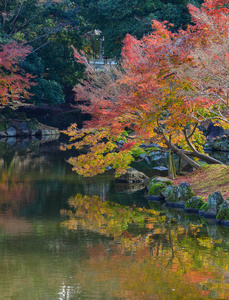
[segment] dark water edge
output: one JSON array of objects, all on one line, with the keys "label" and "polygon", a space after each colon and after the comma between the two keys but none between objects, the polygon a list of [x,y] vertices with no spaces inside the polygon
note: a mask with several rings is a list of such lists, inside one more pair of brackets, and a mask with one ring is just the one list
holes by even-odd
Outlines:
[{"label": "dark water edge", "polygon": [[0,299],[229,299],[229,228],[215,225],[214,220],[204,219],[196,215],[186,213],[179,209],[172,209],[147,200],[144,189],[136,191],[131,187],[125,188],[115,183],[113,171],[91,178],[84,178],[72,172],[70,165],[66,163],[67,154],[58,150],[59,142],[53,142],[41,144],[35,149],[9,149],[1,150],[0,161]]}]

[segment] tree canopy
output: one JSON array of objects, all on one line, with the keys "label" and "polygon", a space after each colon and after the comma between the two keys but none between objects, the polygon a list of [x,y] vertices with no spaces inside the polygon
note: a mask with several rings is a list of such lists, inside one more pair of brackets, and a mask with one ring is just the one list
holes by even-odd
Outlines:
[{"label": "tree canopy", "polygon": [[[80,0],[80,12],[88,22],[96,28],[101,30],[104,37],[104,46],[105,56],[110,57],[119,57],[121,50],[123,40],[128,33],[140,39],[144,35],[149,33],[152,31],[151,24],[151,19],[156,19],[162,21],[167,20],[175,25],[174,30],[184,27],[188,23],[190,22],[190,16],[188,12],[186,0],[169,1],[161,0],[149,0],[145,1],[139,0],[135,0],[123,1],[119,0],[115,1],[109,0]],[[203,1],[196,1],[196,3],[200,3]]]},{"label": "tree canopy", "polygon": [[138,154],[146,154],[147,149],[140,147],[143,143],[149,145],[153,142],[162,147],[169,147],[177,154],[195,167],[199,167],[198,163],[192,160],[189,156],[205,159],[209,162],[219,162],[204,154],[202,148],[204,141],[204,136],[198,128],[200,121],[208,119],[216,119],[227,127],[228,121],[228,103],[227,99],[228,91],[228,67],[228,27],[229,23],[227,1],[214,1],[206,0],[200,9],[190,4],[189,9],[192,16],[193,25],[188,26],[187,30],[181,30],[174,32],[170,29],[173,25],[166,22],[153,21],[153,32],[139,40],[130,35],[126,36],[122,53],[122,61],[120,70],[111,68],[102,73],[95,72],[90,67],[83,56],[75,51],[75,55],[78,61],[87,65],[86,80],[75,88],[78,98],[91,99],[91,104],[80,107],[84,111],[91,114],[92,118],[85,125],[84,130],[78,130],[75,123],[65,132],[70,136],[73,143],[64,147],[65,149],[73,147],[80,149],[86,147],[87,153],[69,160],[75,170],[80,174],[88,176],[104,172],[108,166],[116,169],[117,175],[122,174]]},{"label": "tree canopy", "polygon": [[33,48],[25,60],[21,63],[21,67],[27,72],[35,76],[34,80],[37,84],[31,89],[34,96],[30,99],[39,104],[45,103],[56,104],[64,102],[67,94],[77,82],[77,78],[81,76],[83,68],[74,61],[73,54],[71,47],[72,44],[79,48],[83,45],[84,24],[78,13],[78,8],[75,0],[67,0],[55,2],[49,1],[30,0],[16,1],[17,0],[7,1],[5,0],[0,3],[0,25],[1,29],[0,38],[0,44],[5,44],[12,40],[25,43]]},{"label": "tree canopy", "polygon": [[[183,28],[190,22],[190,15],[186,6],[186,0],[169,1],[161,0],[154,1],[150,0],[145,1],[137,0],[124,1],[86,0],[70,0],[58,1],[24,0],[20,1],[14,0],[10,1],[4,0],[0,2],[0,44],[5,44],[11,41],[23,42],[33,48],[30,53],[20,65],[26,73],[30,73],[35,76],[33,80],[36,84],[31,89],[33,96],[29,100],[38,104],[48,103],[52,105],[62,103],[72,97],[72,89],[77,82],[79,78],[82,78],[84,68],[74,60],[73,53],[71,46],[72,45],[78,49],[88,48],[90,43],[90,36],[93,35],[94,29],[100,29],[105,39],[104,44],[105,52],[105,56],[119,58],[123,40],[127,33],[139,38],[152,32],[151,21],[153,19],[162,20],[166,19],[170,22],[174,23],[173,31]],[[198,0],[197,3],[202,1]]]},{"label": "tree canopy", "polygon": [[29,74],[24,72],[24,71],[19,65],[20,61],[24,60],[29,53],[30,53],[31,49],[30,47],[26,47],[22,44],[14,42],[4,45],[0,46],[0,104],[6,104],[9,100],[16,99],[20,97],[28,98],[31,94],[27,90],[33,85],[32,78],[34,77]]}]

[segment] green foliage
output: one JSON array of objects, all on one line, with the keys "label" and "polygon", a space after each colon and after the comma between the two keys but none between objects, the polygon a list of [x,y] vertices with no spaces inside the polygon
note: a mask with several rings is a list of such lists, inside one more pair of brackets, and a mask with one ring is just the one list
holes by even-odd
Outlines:
[{"label": "green foliage", "polygon": [[174,3],[169,3],[163,7],[163,9],[158,11],[155,16],[156,18],[157,19],[161,21],[166,20],[170,23],[174,24],[174,26],[173,28],[175,31],[181,28],[187,24],[190,23],[190,15],[188,11],[187,7],[186,7],[182,5],[177,5]]},{"label": "green foliage", "polygon": [[217,215],[217,219],[228,221],[229,219],[229,208],[226,209],[221,213]]},{"label": "green foliage", "polygon": [[119,0],[115,1],[109,0],[80,0],[81,12],[84,17],[89,23],[93,24],[93,28],[100,29],[105,38],[104,42],[105,56],[110,57],[119,57],[122,46],[122,42],[126,35],[128,33],[140,39],[144,35],[152,31],[151,20],[156,19],[162,21],[167,20],[171,23],[174,23],[174,31],[184,26],[190,22],[190,16],[187,9],[187,0],[168,1],[160,0],[148,0],[144,1],[138,0],[123,1]]},{"label": "green foliage", "polygon": [[68,86],[72,88],[77,82],[77,78],[82,78],[84,69],[82,65],[77,63],[73,56],[73,51],[70,45],[74,44],[78,48],[82,48],[81,38],[78,32],[71,31],[69,32],[62,32],[57,34],[56,38],[44,47],[40,48],[37,54],[41,57],[44,68],[44,77],[50,80],[54,80],[58,82],[63,86]]},{"label": "green foliage", "polygon": [[140,147],[135,147],[134,146],[133,151],[132,153],[134,157],[139,157],[141,155],[145,155],[146,153],[144,149]]},{"label": "green foliage", "polygon": [[35,52],[31,54],[30,54],[25,61],[21,62],[20,65],[26,72],[30,73],[35,76],[41,77],[44,72],[44,65],[41,58]]},{"label": "green foliage", "polygon": [[[59,104],[64,102],[64,98],[63,89],[59,82],[57,75],[55,78],[57,80],[52,80],[44,78],[42,77],[46,74],[44,73],[45,67],[44,62],[41,57],[38,56],[37,53],[31,53],[33,54],[29,55],[27,60],[22,62],[21,65],[26,71],[32,74],[37,77],[34,80],[37,84],[31,88],[31,92],[33,95],[30,100],[36,104],[40,104],[45,103],[53,105]],[[55,69],[55,66],[52,68]]]},{"label": "green foliage", "polygon": [[[33,89],[35,96],[34,98],[38,103],[37,90],[46,90],[45,86],[51,86],[52,92],[48,95],[46,91],[44,96],[45,102],[54,104],[63,102],[63,91],[71,89],[76,84],[79,77],[82,77],[83,67],[78,65],[73,57],[73,52],[71,48],[72,44],[79,48],[82,48],[83,42],[82,34],[84,33],[84,20],[78,16],[78,8],[75,0],[67,0],[55,2],[51,1],[40,2],[39,0],[23,0],[19,4],[17,0],[11,0],[5,7],[4,3],[0,3],[0,11],[5,11],[0,16],[2,18],[0,28],[0,44],[5,43],[10,39],[25,42],[33,47],[33,51],[21,65],[26,71],[37,76],[36,82],[42,82],[42,87]],[[53,95],[57,90],[60,91],[60,94],[54,102]],[[46,99],[46,95],[52,97],[51,99]],[[47,80],[46,84],[43,80]],[[57,82],[54,85],[53,81]]]},{"label": "green foliage", "polygon": [[36,79],[37,85],[31,88],[31,93],[32,91],[33,95],[30,99],[36,103],[34,104],[40,104],[38,105],[45,103],[52,105],[54,105],[59,104],[64,102],[64,95],[61,86],[56,81],[52,80],[47,80],[40,78]]},{"label": "green foliage", "polygon": [[14,116],[14,111],[8,106],[6,106],[3,108],[1,113],[3,117],[8,118],[13,118]]},{"label": "green foliage", "polygon": [[9,42],[9,39],[6,33],[3,29],[2,24],[0,24],[0,45],[5,44]]},{"label": "green foliage", "polygon": [[156,151],[160,150],[159,147],[147,147],[147,152],[149,151],[153,151],[151,152]]},{"label": "green foliage", "polygon": [[39,124],[37,119],[36,118],[32,118],[32,120],[31,118],[28,124],[28,125],[30,129],[35,129],[36,131],[39,127]]},{"label": "green foliage", "polygon": [[0,131],[5,131],[6,127],[7,126],[3,123],[2,122],[1,120],[0,122]]}]

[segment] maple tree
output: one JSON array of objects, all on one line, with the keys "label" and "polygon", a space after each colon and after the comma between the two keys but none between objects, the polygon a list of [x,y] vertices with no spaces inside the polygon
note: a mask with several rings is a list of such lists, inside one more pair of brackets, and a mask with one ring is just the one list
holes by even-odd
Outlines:
[{"label": "maple tree", "polygon": [[[227,116],[222,114],[228,109],[227,69],[228,55],[226,51],[228,47],[228,14],[227,1],[214,1],[206,0],[200,9],[189,4],[189,9],[195,24],[175,33],[170,30],[171,24],[164,22],[152,21],[153,33],[138,40],[128,34],[125,39],[122,54],[121,68],[107,69],[103,72],[98,73],[88,65],[84,56],[75,50],[75,56],[78,62],[86,65],[86,79],[74,88],[78,99],[90,100],[90,105],[80,106],[83,111],[91,114],[91,120],[86,122],[83,130],[78,130],[75,123],[64,133],[69,134],[72,144],[63,146],[62,149],[67,149],[73,147],[77,149],[87,148],[87,153],[79,156],[70,158],[69,161],[77,172],[86,176],[91,176],[105,171],[107,166],[113,167],[116,171],[116,175],[122,174],[134,159],[141,154],[145,154],[153,148],[143,149],[142,144],[156,143],[163,147],[168,147],[183,159],[196,168],[201,167],[198,163],[189,157],[190,156],[205,160],[210,163],[222,163],[204,154],[202,148],[205,138],[198,127],[201,121],[207,119],[219,119],[223,124],[228,122]],[[119,141],[123,142],[120,148]]]},{"label": "maple tree", "polygon": [[18,99],[20,97],[29,98],[30,94],[28,90],[34,83],[30,80],[34,77],[27,73],[23,72],[19,65],[20,61],[24,60],[26,56],[31,52],[31,48],[22,44],[18,44],[17,42],[13,41],[9,43],[0,46],[0,101],[2,105],[7,103],[12,100]]}]

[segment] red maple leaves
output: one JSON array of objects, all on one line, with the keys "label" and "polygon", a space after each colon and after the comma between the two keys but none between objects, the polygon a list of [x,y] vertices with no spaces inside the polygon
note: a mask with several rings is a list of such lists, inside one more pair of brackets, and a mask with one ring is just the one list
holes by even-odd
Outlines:
[{"label": "red maple leaves", "polygon": [[22,44],[18,44],[17,42],[13,41],[9,43],[0,46],[0,100],[1,104],[4,104],[11,100],[19,99],[21,97],[27,98],[31,95],[28,91],[31,85],[35,84],[31,81],[33,76],[29,74],[24,72],[22,68],[21,69],[19,65],[20,61],[24,60],[27,55],[31,52],[31,48]]},{"label": "red maple leaves", "polygon": [[[228,60],[229,38],[228,34],[229,22],[229,16],[228,1],[206,0],[200,9],[189,4],[190,12],[193,18],[194,25],[188,26],[187,30],[181,30],[174,34],[170,29],[170,24],[152,21],[153,33],[138,40],[128,34],[125,39],[122,54],[121,68],[108,68],[103,72],[96,72],[86,62],[84,57],[75,52],[76,59],[86,65],[85,80],[75,87],[76,95],[79,100],[90,100],[90,105],[81,106],[83,111],[91,114],[91,120],[87,122],[85,128],[94,130],[92,135],[91,130],[79,143],[89,146],[88,154],[77,158],[74,165],[75,169],[80,169],[81,174],[84,174],[84,164],[95,170],[90,170],[90,174],[94,174],[98,165],[95,161],[104,165],[112,165],[117,169],[122,165],[121,172],[129,165],[123,162],[131,162],[131,155],[141,143],[155,142],[170,147],[175,144],[183,147],[182,157],[186,154],[195,156],[200,158],[199,152],[195,149],[194,144],[201,148],[199,144],[204,142],[202,133],[197,128],[198,123],[207,119],[218,119],[225,123],[229,123],[227,116],[229,92],[229,77]],[[102,142],[113,143],[112,153],[108,155],[108,150],[102,151],[100,147],[90,146],[90,144],[100,144],[101,140],[95,138],[95,131],[102,131],[106,133]],[[135,134],[134,143],[132,137],[123,135],[126,130]],[[121,139],[124,145],[118,149],[116,143]],[[68,133],[72,137],[71,128]],[[173,152],[177,149],[173,147]],[[89,171],[85,169],[85,174]]]}]

